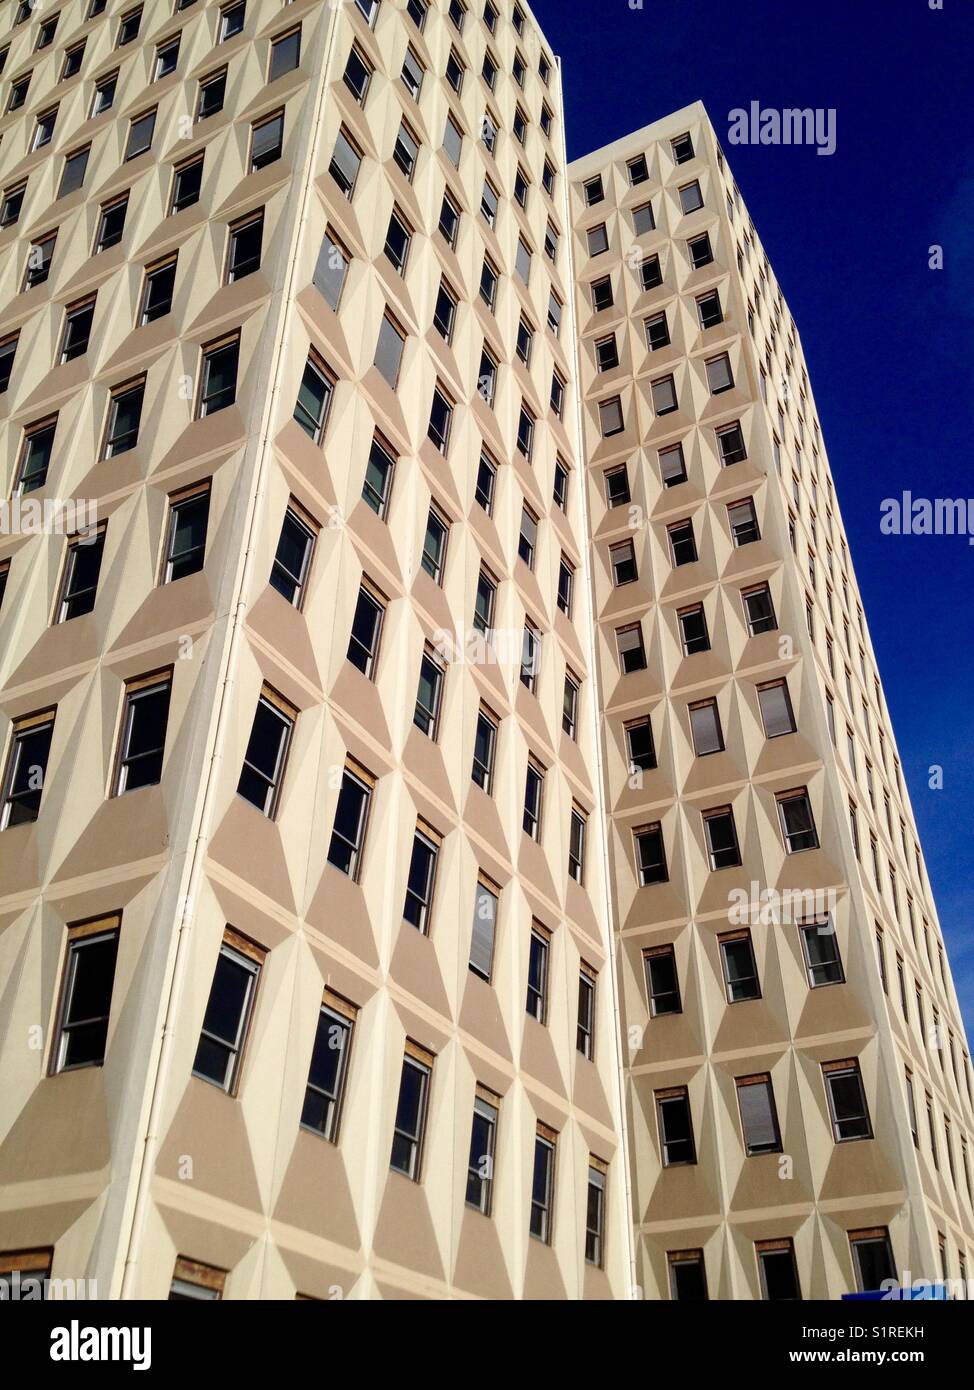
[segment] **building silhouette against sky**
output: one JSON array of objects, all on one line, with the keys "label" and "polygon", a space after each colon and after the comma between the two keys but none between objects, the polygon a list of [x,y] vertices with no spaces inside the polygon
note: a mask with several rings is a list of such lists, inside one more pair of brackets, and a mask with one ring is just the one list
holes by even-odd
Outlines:
[{"label": "building silhouette against sky", "polygon": [[971,1063],[793,322],[702,106],[692,106],[567,167],[559,65],[526,5],[381,1],[23,5],[0,6],[0,421],[10,522],[0,540],[0,692],[4,774],[0,845],[0,1280],[95,1279],[102,1298],[828,1298],[902,1275],[965,1278],[974,1242]]}]

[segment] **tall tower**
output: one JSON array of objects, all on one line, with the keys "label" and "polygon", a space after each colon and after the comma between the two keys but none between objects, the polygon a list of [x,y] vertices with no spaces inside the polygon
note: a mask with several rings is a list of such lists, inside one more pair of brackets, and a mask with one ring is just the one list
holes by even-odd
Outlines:
[{"label": "tall tower", "polygon": [[3,457],[9,524],[0,544],[6,590],[0,611],[3,819],[0,834],[0,1278],[95,1279],[99,1298],[626,1297],[630,1281],[618,1059],[601,838],[583,495],[577,464],[567,198],[559,72],[527,6],[356,0],[351,3],[70,0],[34,6],[3,7],[0,275]]},{"label": "tall tower", "polygon": [[697,103],[570,165],[582,424],[587,470],[610,880],[620,996],[637,1283],[649,1298],[829,1298],[894,1277],[966,1278],[974,1245],[971,1062],[795,326],[703,107]]}]

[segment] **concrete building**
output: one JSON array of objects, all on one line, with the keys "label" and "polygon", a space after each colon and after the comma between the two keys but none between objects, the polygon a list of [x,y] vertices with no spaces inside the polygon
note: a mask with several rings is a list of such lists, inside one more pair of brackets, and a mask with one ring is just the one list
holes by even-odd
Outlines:
[{"label": "concrete building", "polygon": [[[940,1237],[951,1275],[974,1246],[969,1171],[971,1067],[794,331],[699,106],[566,168],[560,70],[527,5],[418,1],[14,4],[0,11],[0,433],[5,480],[0,602],[0,1292],[48,1275],[114,1298],[599,1298],[781,1295],[795,1267],[804,1297],[828,1297],[880,1273],[887,1231],[895,1268],[936,1275]],[[750,903],[753,884],[825,894],[813,927],[731,924],[734,888]],[[924,1116],[913,1149],[904,1068]],[[846,811],[855,801],[861,872]]]}]

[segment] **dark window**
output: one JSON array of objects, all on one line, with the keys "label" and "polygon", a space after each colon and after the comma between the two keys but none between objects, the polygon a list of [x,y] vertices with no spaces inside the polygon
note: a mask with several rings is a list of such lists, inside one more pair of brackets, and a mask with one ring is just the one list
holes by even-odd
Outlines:
[{"label": "dark window", "polygon": [[879,1290],[890,1281],[898,1283],[888,1231],[884,1227],[866,1231],[849,1231],[849,1237],[858,1290],[862,1292]]},{"label": "dark window", "polygon": [[442,583],[444,565],[449,529],[448,525],[431,505],[428,515],[421,562],[422,567],[438,585]]},{"label": "dark window", "polygon": [[671,146],[674,162],[678,165],[690,161],[694,156],[694,147],[689,134],[684,134],[671,140]]},{"label": "dark window", "polygon": [[714,871],[729,867],[739,866],[742,862],[736,834],[736,829],[732,810],[728,807],[720,810],[704,814],[704,824],[710,868]]},{"label": "dark window", "polygon": [[714,260],[708,233],[705,233],[688,241],[687,245],[691,263],[693,269],[700,269]]},{"label": "dark window", "polygon": [[536,926],[532,928],[529,940],[528,977],[527,983],[526,1012],[540,1023],[545,1024],[547,1016],[548,967],[549,963],[549,935],[542,929]]},{"label": "dark window", "polygon": [[656,769],[657,763],[651,721],[647,717],[625,725],[626,745],[630,776],[639,771]]},{"label": "dark window", "polygon": [[320,443],[326,421],[333,390],[333,382],[310,356],[305,367],[294,410],[294,419],[315,443]]},{"label": "dark window", "polygon": [[594,1042],[596,983],[594,974],[583,964],[579,974],[576,1038],[576,1050],[585,1058],[591,1060],[594,1054]]},{"label": "dark window", "polygon": [[588,1171],[585,1240],[585,1261],[599,1268],[603,1267],[604,1249],[604,1229],[606,1172],[604,1166],[590,1160]]},{"label": "dark window", "polygon": [[19,339],[19,335],[15,335],[0,342],[0,395],[8,389],[14,363]]},{"label": "dark window", "polygon": [[48,278],[57,234],[53,233],[39,240],[32,242],[28,257],[24,288],[30,289],[46,282]]},{"label": "dark window", "polygon": [[36,821],[39,813],[54,725],[53,712],[20,720],[14,723],[4,778],[2,807],[0,811],[0,830]]},{"label": "dark window", "polygon": [[15,187],[4,190],[0,207],[0,227],[6,227],[15,224],[19,218],[27,186],[25,181]]},{"label": "dark window", "polygon": [[549,1244],[551,1239],[555,1149],[552,1141],[537,1133],[535,1142],[529,1227],[530,1235]]},{"label": "dark window", "polygon": [[220,12],[219,41],[224,42],[241,32],[244,26],[246,6],[243,0],[241,2],[225,6]]},{"label": "dark window", "polygon": [[130,160],[150,150],[152,142],[157,111],[154,109],[131,120],[125,154],[125,159]]},{"label": "dark window", "polygon": [[268,82],[272,82],[281,76],[297,68],[300,62],[301,48],[301,28],[299,27],[286,34],[272,40],[268,78]]},{"label": "dark window", "polygon": [[81,304],[70,306],[66,311],[61,347],[60,362],[65,363],[85,354],[88,349],[95,307],[95,300],[91,299]]},{"label": "dark window", "polygon": [[102,206],[95,248],[96,253],[109,249],[121,241],[123,233],[128,203],[128,193]]},{"label": "dark window", "polygon": [[688,520],[668,527],[668,531],[673,565],[676,567],[697,561],[698,556],[694,536],[692,522]]},{"label": "dark window", "polygon": [[171,675],[144,681],[126,690],[114,791],[117,796],[134,789],[157,784],[161,780],[171,692]]},{"label": "dark window", "polygon": [[336,1143],[354,1023],[354,1010],[336,999],[333,1006],[321,1004],[301,1117],[301,1126],[321,1135],[332,1143]]},{"label": "dark window", "polygon": [[238,336],[229,342],[205,348],[203,352],[203,366],[199,415],[207,416],[235,404],[240,341]]},{"label": "dark window", "polygon": [[58,606],[56,621],[63,622],[91,612],[94,607],[105,542],[105,530],[102,528],[93,535],[77,538],[69,544]]},{"label": "dark window", "polygon": [[743,1002],[760,998],[761,994],[750,933],[745,930],[718,938],[727,999],[729,1003]]},{"label": "dark window", "polygon": [[707,1301],[708,1297],[705,1268],[702,1250],[667,1252],[671,1299],[681,1301]]},{"label": "dark window", "polygon": [[391,1168],[415,1181],[419,1178],[432,1067],[407,1053],[403,1060],[390,1164]]},{"label": "dark window", "polygon": [[47,478],[56,428],[56,419],[47,423],[31,426],[25,429],[17,475],[17,483],[14,492],[25,493],[44,487]]},{"label": "dark window", "polygon": [[67,155],[65,159],[57,196],[62,198],[82,187],[86,171],[90,150],[90,146]]},{"label": "dark window", "polygon": [[373,678],[378,653],[384,609],[382,605],[369,589],[361,586],[352,623],[347,658],[369,678]]},{"label": "dark window", "polygon": [[265,690],[259,698],[236,792],[272,820],[276,814],[295,721],[293,712],[286,711],[278,698]]},{"label": "dark window", "polygon": [[298,608],[302,606],[307,579],[310,570],[316,535],[315,531],[289,506],[286,511],[270,576],[269,583],[293,606]]},{"label": "dark window", "polygon": [[643,291],[648,291],[659,286],[663,283],[663,278],[659,255],[655,254],[642,262],[640,266],[640,280]]},{"label": "dark window", "polygon": [[115,47],[121,47],[133,41],[138,36],[142,14],[142,6],[123,16],[120,23]]},{"label": "dark window", "polygon": [[482,708],[478,715],[474,748],[472,780],[490,795],[496,746],[497,724]]},{"label": "dark window", "polygon": [[164,583],[172,582],[202,570],[204,561],[210,496],[209,484],[202,490],[193,489],[190,495],[171,497],[163,579]]},{"label": "dark window", "polygon": [[177,66],[180,46],[180,36],[178,33],[175,37],[158,45],[153,72],[153,80],[159,80],[169,75],[175,71]]},{"label": "dark window", "polygon": [[843,983],[844,975],[834,923],[829,915],[822,918],[800,924],[801,944],[810,988]]},{"label": "dark window", "polygon": [[445,674],[443,668],[433,658],[429,652],[424,652],[421,663],[417,695],[413,723],[434,742],[438,734],[438,726]]},{"label": "dark window", "polygon": [[193,1075],[209,1082],[232,1094],[236,1088],[243,1051],[250,1025],[261,966],[261,961],[252,957],[253,947],[246,955],[225,940],[220,948],[193,1066]]},{"label": "dark window", "polygon": [[623,674],[630,674],[646,668],[646,658],[641,628],[639,624],[616,630],[617,647]]},{"label": "dark window", "polygon": [[742,592],[742,596],[749,633],[752,636],[776,630],[777,626],[769,587],[765,584]]},{"label": "dark window", "polygon": [[437,845],[425,834],[418,830],[414,834],[403,912],[403,919],[423,934],[428,935],[438,855]]},{"label": "dark window", "polygon": [[835,1142],[873,1138],[866,1097],[858,1061],[852,1060],[845,1062],[827,1063],[822,1066],[828,1097]]},{"label": "dark window", "polygon": [[162,264],[146,269],[142,297],[139,324],[145,325],[171,312],[175,283],[177,261],[175,257]]},{"label": "dark window", "polygon": [[662,830],[660,824],[654,824],[634,831],[639,882],[643,886],[668,881],[668,876]]},{"label": "dark window", "polygon": [[328,862],[353,879],[358,879],[364,843],[368,811],[371,797],[371,787],[346,768],[344,772],[336,809],[335,819],[328,854]]},{"label": "dark window", "polygon": [[656,1092],[656,1105],[663,1167],[697,1163],[696,1158],[689,1098],[685,1087]]},{"label": "dark window", "polygon": [[807,791],[802,790],[778,797],[778,805],[782,831],[788,853],[794,853],[820,847]]},{"label": "dark window", "polygon": [[474,1101],[469,1159],[465,1197],[466,1203],[486,1215],[490,1215],[493,1184],[493,1174],[498,1114],[497,1106],[478,1094]]},{"label": "dark window", "polygon": [[230,227],[226,278],[228,283],[233,283],[260,269],[264,218],[262,211]]},{"label": "dark window", "polygon": [[644,964],[651,1017],[682,1013],[682,1007],[675,954],[672,945],[648,949],[644,954]]},{"label": "dark window", "polygon": [[770,1301],[801,1300],[801,1293],[793,1247],[790,1238],[778,1241],[758,1242],[756,1248],[760,1269],[763,1299]]},{"label": "dark window", "polygon": [[226,90],[227,72],[225,68],[222,72],[200,79],[196,115],[196,120],[204,120],[220,112],[223,108]]},{"label": "dark window", "polygon": [[204,161],[204,156],[201,154],[176,167],[174,171],[170,212],[174,213],[198,202],[200,195]]},{"label": "dark window", "polygon": [[251,128],[251,150],[250,171],[254,172],[281,158],[283,150],[284,122],[284,115],[282,111],[253,124]]},{"label": "dark window", "polygon": [[69,928],[67,952],[64,967],[61,1002],[57,1033],[52,1054],[52,1072],[61,1072],[91,1065],[102,1065],[105,1057],[119,938],[118,926],[101,931],[93,924],[89,927]]}]

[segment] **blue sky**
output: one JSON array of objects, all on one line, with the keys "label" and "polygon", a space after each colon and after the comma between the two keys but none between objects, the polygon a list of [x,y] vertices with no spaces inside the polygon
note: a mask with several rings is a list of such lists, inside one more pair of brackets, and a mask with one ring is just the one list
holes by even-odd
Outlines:
[{"label": "blue sky", "polygon": [[[923,0],[648,0],[637,10],[626,0],[532,0],[534,10],[564,67],[569,158],[577,157],[698,99],[707,107],[799,329],[851,550],[968,1031],[974,1039],[974,938],[967,899],[974,881],[972,782],[974,775],[974,657],[971,650],[974,549],[963,536],[886,536],[879,531],[880,505],[887,497],[974,498],[972,411],[974,376],[974,123],[970,118],[970,56],[974,49],[974,3],[946,0],[939,11]],[[727,142],[728,113],[755,100],[768,107],[835,108],[837,147],[828,158],[807,147],[733,146]],[[930,790],[928,768],[943,766],[944,789]],[[943,246],[944,269],[929,269],[929,247]]]}]

